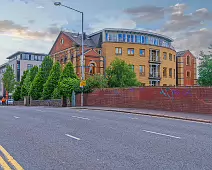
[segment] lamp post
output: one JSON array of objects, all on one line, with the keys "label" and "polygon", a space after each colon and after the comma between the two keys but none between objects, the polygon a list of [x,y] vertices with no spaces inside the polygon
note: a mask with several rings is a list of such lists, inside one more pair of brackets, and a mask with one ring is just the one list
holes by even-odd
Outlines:
[{"label": "lamp post", "polygon": [[[81,22],[82,26],[82,37],[81,44],[82,48],[81,63],[81,80],[84,80],[85,79],[84,70],[84,32],[83,28],[84,30],[83,25],[84,21],[83,21],[84,19],[83,12],[80,11],[65,5],[64,5],[60,2],[54,2],[54,5],[57,6],[62,6],[77,12],[81,14],[82,18],[82,24]],[[81,101],[81,106],[83,106],[83,88],[82,86]]]}]

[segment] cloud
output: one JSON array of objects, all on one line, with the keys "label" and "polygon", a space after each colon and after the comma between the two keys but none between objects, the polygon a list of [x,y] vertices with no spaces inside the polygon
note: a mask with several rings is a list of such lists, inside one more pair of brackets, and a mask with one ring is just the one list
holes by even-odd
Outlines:
[{"label": "cloud", "polygon": [[90,33],[98,31],[105,28],[122,28],[135,29],[136,27],[136,22],[132,20],[126,18],[110,17],[105,20],[105,19],[95,23],[89,24],[87,29],[88,33]]},{"label": "cloud", "polygon": [[29,25],[30,24],[34,24],[35,22],[35,20],[28,20]]},{"label": "cloud", "polygon": [[0,33],[1,35],[5,35],[13,37],[25,39],[38,40],[38,39],[43,40],[50,41],[54,40],[56,36],[57,36],[61,29],[60,27],[56,27],[54,24],[49,27],[45,30],[41,31],[35,31],[31,30],[27,27],[17,24],[10,20],[2,20],[4,21],[0,21]]},{"label": "cloud", "polygon": [[45,8],[42,6],[37,6],[36,8],[41,9]]},{"label": "cloud", "polygon": [[132,15],[134,20],[138,23],[142,21],[149,21],[147,22],[159,20],[164,18],[164,16],[165,8],[163,7],[159,7],[151,5],[146,5],[148,6],[143,6],[131,8],[129,8],[123,11],[126,13]]}]

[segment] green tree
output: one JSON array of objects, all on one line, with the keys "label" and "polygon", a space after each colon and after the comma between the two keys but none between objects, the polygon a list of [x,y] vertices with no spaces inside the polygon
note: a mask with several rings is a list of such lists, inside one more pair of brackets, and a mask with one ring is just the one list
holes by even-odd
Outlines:
[{"label": "green tree", "polygon": [[19,101],[21,98],[21,88],[20,84],[17,84],[15,90],[13,94],[13,96],[12,96],[15,101]]},{"label": "green tree", "polygon": [[25,71],[24,71],[22,76],[21,79],[20,83],[17,83],[15,89],[14,94],[13,92],[13,97],[15,101],[17,101],[23,99],[22,95],[21,94],[22,89],[24,81],[28,73],[28,70],[27,70]]},{"label": "green tree", "polygon": [[42,97],[43,87],[46,81],[47,80],[53,65],[53,61],[50,57],[46,56],[48,57],[45,57],[44,61],[42,62],[41,67],[38,72],[34,79],[30,88],[30,93],[29,93],[32,98],[32,99],[37,100],[41,98]]},{"label": "green tree", "polygon": [[14,72],[11,66],[7,65],[6,67],[6,71],[3,75],[3,78],[2,79],[4,87],[8,93],[9,93],[13,92],[16,84]]},{"label": "green tree", "polygon": [[29,94],[31,85],[38,71],[38,67],[36,66],[35,66],[31,69],[30,69],[26,75],[26,78],[25,78],[22,86],[21,93],[22,98],[24,98],[24,96],[28,96]]},{"label": "green tree", "polygon": [[61,67],[59,62],[56,62],[53,67],[50,73],[50,77],[49,75],[48,79],[44,85],[43,96],[43,98],[44,100],[49,99],[51,98],[52,94],[53,93],[55,88],[57,87],[61,74]]},{"label": "green tree", "polygon": [[60,83],[59,81],[58,87],[60,95],[64,97],[64,98],[68,98],[67,97],[71,99],[72,92],[78,89],[80,85],[80,81],[79,79],[67,78],[65,79],[63,79]]},{"label": "green tree", "polygon": [[63,79],[70,78],[76,78],[77,79],[78,78],[74,70],[73,64],[70,62],[68,62],[65,67],[61,75],[60,80],[61,82]]},{"label": "green tree", "polygon": [[136,75],[134,71],[130,68],[132,66],[130,65],[129,65],[123,60],[116,58],[110,65],[106,70],[106,71],[108,82],[109,87],[128,87],[139,86],[142,84],[136,79]]},{"label": "green tree", "polygon": [[[198,81],[199,85],[204,86],[212,86],[212,54],[204,54],[204,52],[201,52],[200,55],[200,64],[198,68],[199,70],[199,77]],[[210,50],[210,47],[209,48]]]},{"label": "green tree", "polygon": [[57,86],[54,90],[52,94],[52,99],[61,99],[61,95],[59,90],[58,85]]}]

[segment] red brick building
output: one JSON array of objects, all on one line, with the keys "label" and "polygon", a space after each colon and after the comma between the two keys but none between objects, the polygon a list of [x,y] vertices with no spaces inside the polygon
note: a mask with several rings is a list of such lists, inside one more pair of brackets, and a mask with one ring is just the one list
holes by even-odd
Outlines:
[{"label": "red brick building", "polygon": [[[80,78],[81,74],[81,66],[80,59],[82,54],[81,39],[81,34],[74,33],[61,31],[51,49],[49,53],[49,55],[53,58],[54,62],[58,61],[64,68],[64,65],[68,62],[72,62],[75,68],[76,73]],[[84,35],[84,58],[85,72],[85,76],[86,78],[90,76],[91,75],[99,73],[104,74],[104,57],[101,56],[101,48],[97,48],[99,43],[92,39],[87,37],[85,33]]]},{"label": "red brick building", "polygon": [[176,70],[177,71],[176,80],[177,81],[176,84],[178,86],[196,86],[197,84],[196,66],[196,59],[194,55],[188,50],[184,50],[186,51],[181,51],[177,52],[177,60],[176,65],[177,63]]}]

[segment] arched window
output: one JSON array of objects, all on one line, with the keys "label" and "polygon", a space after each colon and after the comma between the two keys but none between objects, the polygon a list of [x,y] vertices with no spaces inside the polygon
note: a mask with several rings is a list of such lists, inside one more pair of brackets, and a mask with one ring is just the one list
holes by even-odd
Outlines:
[{"label": "arched window", "polygon": [[190,65],[191,61],[191,57],[189,56],[187,56],[186,59],[186,65]]},{"label": "arched window", "polygon": [[94,63],[90,63],[89,68],[89,73],[90,75],[94,75],[95,73],[95,64]]}]

